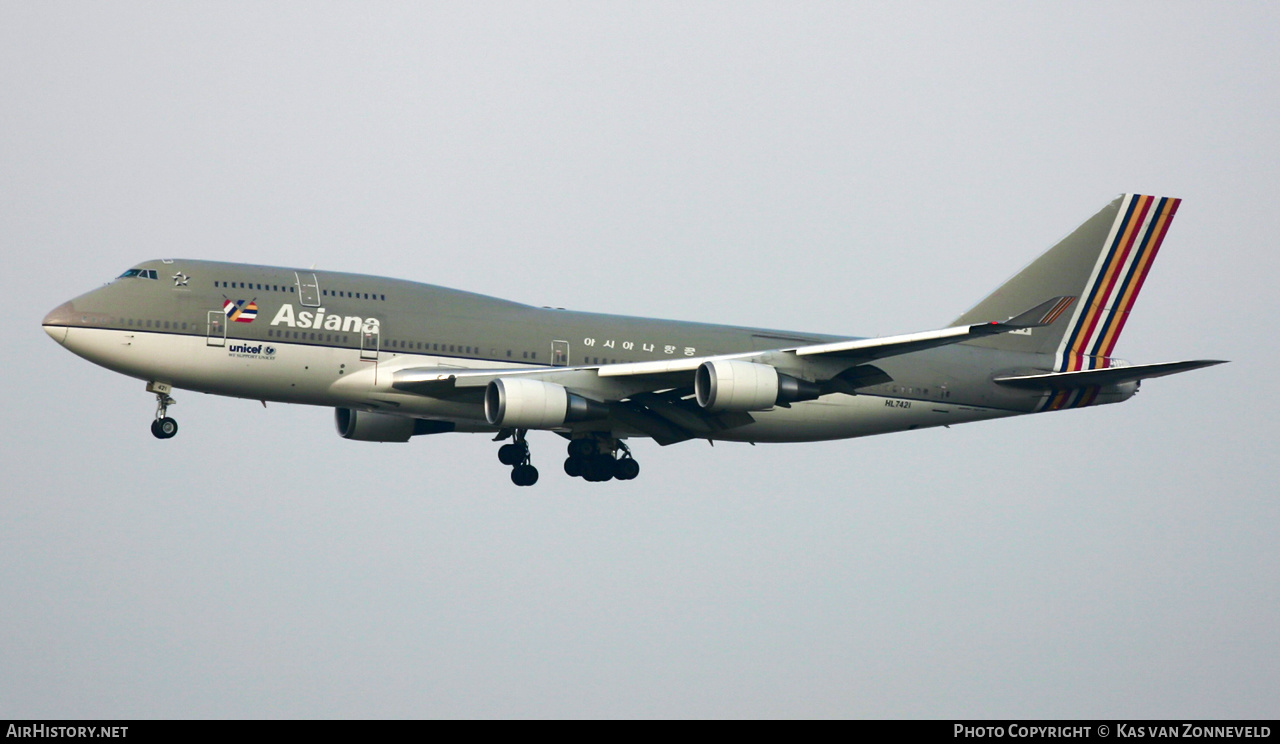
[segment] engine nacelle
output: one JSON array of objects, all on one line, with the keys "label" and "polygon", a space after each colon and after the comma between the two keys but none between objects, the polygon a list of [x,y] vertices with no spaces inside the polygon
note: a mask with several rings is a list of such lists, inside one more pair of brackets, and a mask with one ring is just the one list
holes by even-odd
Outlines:
[{"label": "engine nacelle", "polygon": [[343,438],[360,441],[387,442],[407,442],[415,433],[415,419],[396,415],[363,411],[345,408],[335,408],[335,422],[339,433]]},{"label": "engine nacelle", "polygon": [[709,360],[698,367],[695,376],[695,393],[698,404],[709,411],[756,411],[769,409],[776,405],[815,399],[821,395],[820,387],[815,383],[802,380],[780,373],[772,366],[733,360]]},{"label": "engine nacelle", "polygon": [[607,406],[571,392],[562,385],[518,377],[496,378],[488,384],[485,394],[485,409],[486,419],[491,425],[529,429],[547,429],[559,427],[566,423],[602,418],[608,415]]}]

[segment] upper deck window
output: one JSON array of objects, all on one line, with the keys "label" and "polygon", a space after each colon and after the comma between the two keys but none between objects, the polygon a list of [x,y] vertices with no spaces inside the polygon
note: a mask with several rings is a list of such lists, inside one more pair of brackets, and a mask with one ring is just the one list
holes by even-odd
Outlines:
[{"label": "upper deck window", "polygon": [[158,277],[156,270],[139,269],[135,268],[122,273],[119,278],[132,278],[130,277],[144,278],[156,280]]}]

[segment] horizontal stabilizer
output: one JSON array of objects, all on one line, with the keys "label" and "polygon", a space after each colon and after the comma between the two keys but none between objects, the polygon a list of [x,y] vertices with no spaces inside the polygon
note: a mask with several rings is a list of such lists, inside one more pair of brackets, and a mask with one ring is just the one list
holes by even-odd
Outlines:
[{"label": "horizontal stabilizer", "polygon": [[1040,390],[1061,390],[1095,386],[1109,386],[1169,375],[1224,363],[1226,360],[1193,360],[1187,361],[1118,367],[1070,372],[1059,372],[994,378],[994,382],[1013,387]]}]

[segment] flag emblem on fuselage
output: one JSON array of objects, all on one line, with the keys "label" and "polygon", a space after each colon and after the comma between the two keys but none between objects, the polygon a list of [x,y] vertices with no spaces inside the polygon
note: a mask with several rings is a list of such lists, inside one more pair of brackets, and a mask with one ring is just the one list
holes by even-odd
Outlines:
[{"label": "flag emblem on fuselage", "polygon": [[258,308],[255,299],[250,301],[225,299],[224,306],[224,311],[229,321],[245,323],[251,323],[256,319]]}]

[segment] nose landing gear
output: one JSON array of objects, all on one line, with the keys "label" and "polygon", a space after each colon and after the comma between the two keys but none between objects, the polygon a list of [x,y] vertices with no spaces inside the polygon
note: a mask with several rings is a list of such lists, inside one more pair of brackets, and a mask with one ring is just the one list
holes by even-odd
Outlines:
[{"label": "nose landing gear", "polygon": [[150,382],[147,386],[147,391],[155,394],[157,399],[157,406],[155,418],[151,425],[151,432],[157,439],[168,439],[174,437],[178,431],[178,425],[176,420],[167,416],[167,410],[168,406],[177,404],[175,400],[167,394],[173,389],[170,385],[164,383]]}]

